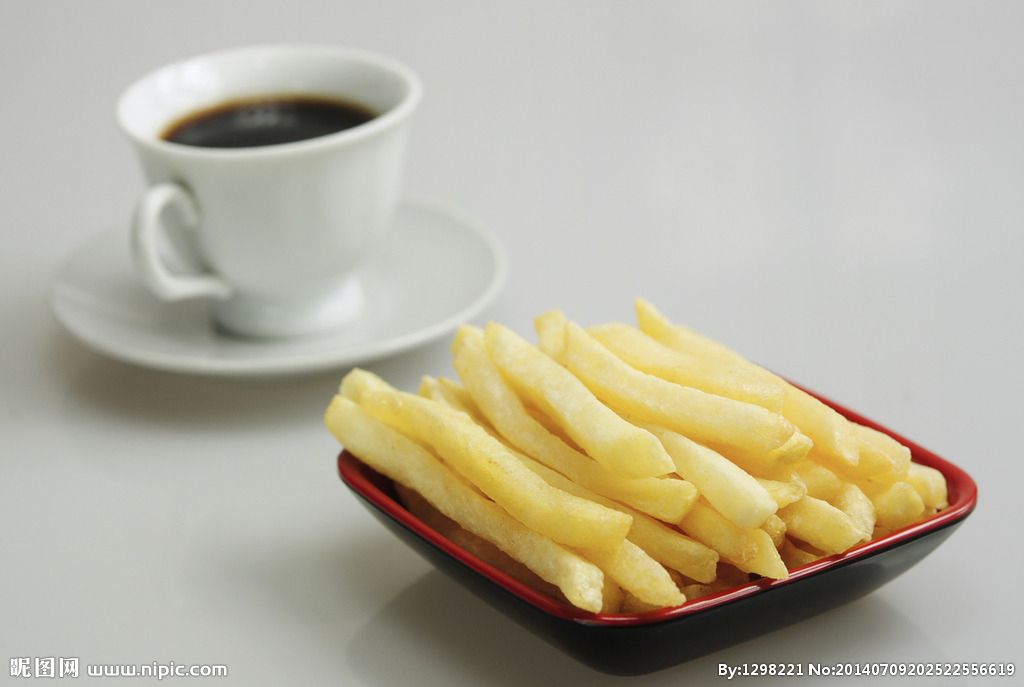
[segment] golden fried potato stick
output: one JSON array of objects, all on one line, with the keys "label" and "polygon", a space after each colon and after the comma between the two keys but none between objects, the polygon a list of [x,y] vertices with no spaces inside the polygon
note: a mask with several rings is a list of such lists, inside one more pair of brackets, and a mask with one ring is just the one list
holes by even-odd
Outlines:
[{"label": "golden fried potato stick", "polygon": [[681,589],[689,601],[693,601],[699,599],[730,589],[730,585],[724,583],[716,580],[713,584],[688,584],[681,587]]},{"label": "golden fried potato stick", "polygon": [[719,553],[721,557],[741,570],[776,579],[785,579],[788,573],[769,534],[762,529],[744,529],[736,526],[703,501],[698,501],[680,523],[680,527],[685,533]]},{"label": "golden fried potato stick", "polygon": [[516,448],[594,492],[626,504],[663,521],[677,523],[696,499],[697,492],[693,485],[682,480],[662,478],[625,478],[610,471],[599,463],[569,446],[539,423],[530,413],[488,356],[482,331],[473,327],[464,326],[459,330],[454,345],[454,366],[475,408],[503,438]]},{"label": "golden fried potato stick", "polygon": [[911,484],[921,497],[926,507],[937,510],[942,510],[948,506],[948,493],[946,480],[942,473],[934,468],[912,462],[908,467],[906,481]]},{"label": "golden fried potato stick", "polygon": [[746,572],[759,574],[774,579],[783,579],[788,577],[788,571],[771,536],[765,531],[761,529],[746,530],[757,544],[757,551],[753,560],[737,567]]},{"label": "golden fried potato stick", "polygon": [[828,554],[839,553],[845,551],[859,542],[864,535],[847,514],[823,500],[807,496],[799,501],[779,511],[778,515],[785,522],[787,529],[787,536],[803,541]]},{"label": "golden fried potato stick", "polygon": [[561,360],[565,347],[565,326],[566,319],[563,313],[557,310],[551,310],[534,318],[534,328],[538,335],[538,346],[546,355],[555,360]]},{"label": "golden fried potato stick", "polygon": [[[580,547],[576,549],[583,557],[598,565],[609,579],[621,587],[623,591],[632,594],[648,603],[663,607],[683,604],[685,600],[667,571],[643,549],[628,539],[613,550],[602,550],[586,547]],[[525,455],[512,451],[524,464],[552,486],[583,498],[604,504],[613,509],[649,522],[641,522],[640,527],[631,527],[630,531],[639,530],[642,534],[636,538],[643,541],[643,534],[651,532],[652,520],[621,505],[592,493]],[[701,546],[677,534],[677,536],[690,549]],[[606,583],[604,609],[611,604]],[[667,527],[655,524],[655,534],[662,534],[657,528],[670,532]],[[664,536],[656,544],[664,544]],[[677,543],[670,540],[669,545]]]},{"label": "golden fried potato stick", "polygon": [[601,402],[571,373],[542,352],[505,327],[490,322],[485,329],[485,342],[489,356],[519,395],[528,400],[559,425],[574,442],[611,472],[633,478],[655,477],[673,472],[674,466],[658,440],[649,433],[628,423]]},{"label": "golden fried potato stick", "polygon": [[423,495],[434,507],[469,531],[492,543],[514,559],[522,563],[542,579],[558,587],[572,604],[587,611],[600,612],[603,604],[604,574],[597,566],[517,521],[496,504],[484,497],[427,450],[404,435],[372,417],[349,399],[336,395],[325,413],[325,424],[344,447],[375,470]]},{"label": "golden fried potato stick", "polygon": [[602,590],[603,596],[601,613],[606,614],[611,614],[620,613],[622,608],[625,597],[625,592],[613,581],[605,574],[604,581],[604,586]]},{"label": "golden fried potato stick", "polygon": [[859,447],[859,460],[857,465],[846,464],[825,453],[813,451],[811,457],[819,463],[832,470],[847,480],[858,483],[870,482],[879,485],[889,485],[895,482],[905,480],[911,457],[909,449],[887,435],[865,426],[851,422],[850,425]]},{"label": "golden fried potato stick", "polygon": [[[779,468],[771,476],[779,481],[799,482],[805,485],[807,494],[815,498],[826,500],[833,498],[842,488],[843,480],[835,473],[814,460],[808,459]],[[816,455],[812,450],[811,457]]]},{"label": "golden fried potato stick", "polygon": [[[654,519],[627,506],[599,495],[529,457],[513,450],[514,454],[530,469],[552,486],[566,492],[601,504],[624,513],[634,518],[627,538],[639,546],[656,561],[670,567],[669,575],[673,568],[685,573],[692,579],[700,581],[714,580],[718,554],[712,550]],[[596,560],[585,550],[586,557]],[[646,593],[640,590],[641,597]]]},{"label": "golden fried potato stick", "polygon": [[[728,445],[776,459],[796,448],[806,453],[811,442],[794,446],[793,438],[798,435],[796,428],[782,416],[755,405],[711,394],[692,388],[678,385],[639,371],[624,362],[574,323],[566,321],[560,313],[552,312],[545,315],[545,325],[538,328],[542,343],[547,338],[559,339],[555,319],[563,319],[564,339],[558,360],[600,399],[614,409],[639,420],[660,425],[696,440]],[[557,350],[557,343],[543,348]]]},{"label": "golden fried potato stick", "polygon": [[[622,586],[623,590],[659,607],[678,605],[685,601],[669,574],[658,562],[635,544],[627,539],[617,549],[610,551],[581,547],[576,550],[585,558],[598,565],[606,575],[605,597],[603,607],[605,612],[615,604],[615,596],[607,583],[609,579]],[[583,498],[605,503],[609,507],[630,515],[634,513],[621,505],[592,493],[522,454],[512,451],[515,456],[554,487]],[[442,399],[442,403],[455,402],[452,396]],[[686,543],[696,547],[700,545],[687,539]],[[637,517],[647,519],[643,514],[636,513]],[[639,529],[643,532],[644,528],[644,522]],[[678,539],[686,539],[681,535],[677,535]]]},{"label": "golden fried potato stick", "polygon": [[792,542],[789,538],[785,538],[780,551],[783,560],[788,569],[791,571],[814,562],[823,557],[823,554],[813,552],[802,549]]},{"label": "golden fried potato stick", "polygon": [[781,381],[784,387],[786,382],[778,379],[776,375],[758,366],[722,344],[671,321],[646,300],[638,297],[634,302],[639,329],[671,349],[688,353],[701,359],[716,360],[732,363],[736,372],[744,374],[769,386],[777,384]]},{"label": "golden fried potato stick", "polygon": [[784,521],[776,514],[772,514],[761,527],[764,531],[768,533],[777,549],[780,549],[783,543],[787,529]]},{"label": "golden fried potato stick", "polygon": [[718,567],[718,581],[731,587],[735,587],[750,582],[750,573],[741,569],[726,561],[721,561]]},{"label": "golden fried potato stick", "polygon": [[442,459],[520,522],[557,542],[570,546],[615,550],[624,539],[633,521],[628,515],[553,488],[522,465],[521,461],[503,444],[465,414],[425,398],[398,391],[370,373],[354,369],[344,379],[341,389],[344,396],[357,401],[366,412],[418,442],[434,449]]},{"label": "golden fried potato stick", "polygon": [[662,609],[662,606],[645,602],[628,592],[626,592],[623,599],[621,607],[621,613],[633,615],[638,615]]},{"label": "golden fried potato stick", "polygon": [[478,411],[472,398],[466,389],[458,382],[452,379],[445,377],[440,377],[437,382],[443,390],[448,398],[457,399],[462,405]]},{"label": "golden fried potato stick", "polygon": [[664,568],[639,547],[626,539],[616,551],[605,551],[590,549],[580,549],[580,554],[601,568],[605,575],[613,580],[626,592],[647,603],[660,607],[668,607],[682,605],[686,600]]},{"label": "golden fried potato stick", "polygon": [[860,444],[849,422],[828,406],[773,374],[740,356],[726,347],[670,321],[645,300],[637,298],[636,305],[638,323],[641,330],[667,347],[706,359],[733,364],[753,379],[765,383],[773,382],[784,384],[785,392],[782,414],[813,440],[815,447],[846,465],[856,465],[859,461]]},{"label": "golden fried potato stick", "polygon": [[789,384],[787,387],[782,414],[789,419],[806,434],[810,437],[819,451],[846,465],[856,465],[859,461],[859,446],[850,422],[840,414],[811,395]]},{"label": "golden fried potato stick", "polygon": [[876,518],[874,505],[861,489],[852,483],[845,483],[831,501],[833,505],[845,513],[862,534],[861,541],[870,541],[874,530]]},{"label": "golden fried potato stick", "polygon": [[926,507],[922,498],[911,484],[907,482],[896,482],[868,495],[875,507],[878,527],[888,532],[899,529],[920,519],[924,514]]},{"label": "golden fried potato stick", "polygon": [[441,535],[473,555],[497,568],[514,579],[543,594],[559,599],[565,600],[558,587],[543,580],[522,563],[514,559],[490,542],[469,531],[436,509],[430,502],[417,492],[398,481],[394,481],[395,492],[410,512]]},{"label": "golden fried potato stick", "polygon": [[626,513],[633,517],[633,524],[626,538],[639,546],[653,558],[664,565],[700,582],[711,582],[714,578],[719,557],[717,552],[646,515],[594,493],[525,455],[522,459],[525,465],[554,487]]},{"label": "golden fried potato stick", "polygon": [[910,450],[888,435],[863,425],[852,424],[853,429],[860,443],[860,455],[865,467],[858,471],[859,476],[863,476],[875,481],[889,483],[903,479],[911,462],[911,455]]},{"label": "golden fried potato stick", "polygon": [[466,413],[478,424],[487,427],[487,422],[464,389],[453,381],[445,378],[435,378],[425,374],[421,380],[419,395],[433,400]]},{"label": "golden fried potato stick", "polygon": [[632,326],[617,322],[586,328],[589,334],[632,367],[670,382],[741,401],[756,404],[774,412],[781,412],[785,393],[784,385],[776,380],[753,378],[729,363],[695,356],[688,353],[670,348]]},{"label": "golden fried potato stick", "polygon": [[644,424],[643,427],[658,437],[674,462],[679,475],[693,484],[704,498],[722,515],[738,526],[745,529],[761,527],[769,517],[777,511],[777,504],[756,479],[719,454],[679,434],[655,425]]},{"label": "golden fried potato stick", "polygon": [[[681,589],[686,584],[691,581],[689,578],[680,572],[671,568],[665,567],[668,573],[677,587]],[[712,552],[717,560],[717,553]]]},{"label": "golden fried potato stick", "polygon": [[[761,454],[714,442],[702,442],[709,448],[720,454],[756,478],[772,478],[778,474],[783,474],[783,468],[805,460],[812,447],[811,439],[797,430],[788,446],[784,446],[772,455]],[[784,481],[789,478],[777,478]]]},{"label": "golden fried potato stick", "polygon": [[781,509],[799,500],[807,495],[807,487],[803,482],[797,481],[780,481],[761,478],[757,478],[758,483],[763,487],[776,502],[777,508]]}]

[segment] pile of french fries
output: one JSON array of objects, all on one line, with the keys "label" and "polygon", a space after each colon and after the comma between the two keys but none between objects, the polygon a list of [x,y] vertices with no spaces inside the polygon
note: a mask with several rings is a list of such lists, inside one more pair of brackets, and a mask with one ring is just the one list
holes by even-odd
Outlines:
[{"label": "pile of french fries", "polygon": [[583,329],[555,310],[536,318],[537,346],[500,324],[460,328],[453,344],[454,365],[461,382],[425,377],[417,395],[399,391],[371,373],[356,368],[345,377],[324,418],[329,429],[352,454],[393,481],[405,505],[443,535],[525,583],[589,612],[637,613],[681,604],[762,577],[782,579],[792,570],[913,523],[947,506],[947,486],[940,471],[911,462],[910,451],[887,435],[851,422],[813,397],[721,345],[672,322],[646,301],[637,299],[637,327],[617,322]]}]

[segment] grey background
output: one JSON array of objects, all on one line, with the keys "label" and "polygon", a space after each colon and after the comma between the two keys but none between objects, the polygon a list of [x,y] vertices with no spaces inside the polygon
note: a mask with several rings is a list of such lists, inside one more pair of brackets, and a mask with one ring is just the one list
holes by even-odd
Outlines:
[{"label": "grey background", "polygon": [[[338,42],[394,54],[421,72],[428,94],[415,123],[406,187],[456,207],[493,229],[509,249],[511,280],[489,315],[527,333],[532,316],[555,305],[584,323],[631,318],[631,298],[642,293],[677,318],[911,437],[965,467],[980,483],[979,511],[942,549],[896,582],[856,604],[644,680],[651,685],[715,683],[718,662],[806,661],[1017,661],[1020,666],[1020,448],[1024,148],[1021,50],[1024,4],[1008,2],[557,3],[396,2],[0,2],[0,329],[0,656],[78,656],[89,662],[227,663],[232,684],[604,684],[616,681],[581,667],[478,602],[387,535],[340,486],[333,470],[336,447],[319,418],[341,372],[274,381],[224,381],[160,374],[103,360],[63,335],[47,309],[47,280],[76,246],[97,231],[123,226],[142,183],[130,151],[113,124],[112,103],[128,82],[162,63],[220,47],[267,41]],[[371,367],[398,385],[414,387],[421,373],[448,373],[447,341]]]}]

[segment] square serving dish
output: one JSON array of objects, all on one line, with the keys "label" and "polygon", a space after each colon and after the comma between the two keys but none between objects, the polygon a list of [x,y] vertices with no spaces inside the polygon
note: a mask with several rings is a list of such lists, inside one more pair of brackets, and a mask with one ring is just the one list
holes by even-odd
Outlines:
[{"label": "square serving dish", "polygon": [[817,396],[848,419],[882,431],[909,447],[914,461],[940,470],[947,479],[950,506],[935,515],[880,538],[792,571],[787,580],[762,579],[675,607],[642,614],[594,614],[582,611],[531,589],[451,542],[409,512],[395,495],[391,481],[360,462],[358,458],[344,450],[337,459],[341,478],[380,522],[428,560],[502,612],[582,662],[602,672],[623,675],[637,675],[660,670],[774,630],[860,598],[903,573],[939,546],[972,513],[977,501],[977,485],[966,472],[924,448],[843,407]]}]

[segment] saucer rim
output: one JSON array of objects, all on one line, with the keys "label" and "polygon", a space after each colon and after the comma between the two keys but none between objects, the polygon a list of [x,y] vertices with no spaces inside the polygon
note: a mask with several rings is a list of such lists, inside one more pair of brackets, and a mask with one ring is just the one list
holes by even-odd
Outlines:
[{"label": "saucer rim", "polygon": [[[50,309],[63,328],[81,343],[94,352],[121,362],[160,371],[222,377],[277,376],[314,373],[374,360],[408,351],[437,339],[473,318],[494,301],[506,283],[508,274],[508,259],[504,246],[490,230],[453,207],[429,198],[413,194],[402,197],[397,207],[435,214],[466,230],[486,247],[494,262],[494,271],[486,287],[464,306],[450,316],[426,326],[383,340],[374,340],[335,350],[297,354],[286,351],[243,359],[215,359],[147,351],[142,353],[136,348],[93,336],[78,329],[73,318],[64,313],[57,290],[61,277],[89,246],[111,234],[110,230],[97,233],[82,241],[53,274],[48,288]],[[272,339],[267,342],[276,346],[287,345],[289,339]],[[310,337],[299,337],[292,340],[297,342],[330,336],[320,334]],[[259,346],[259,340],[253,339],[246,342]],[[230,339],[226,335],[218,333],[217,338]]]}]

